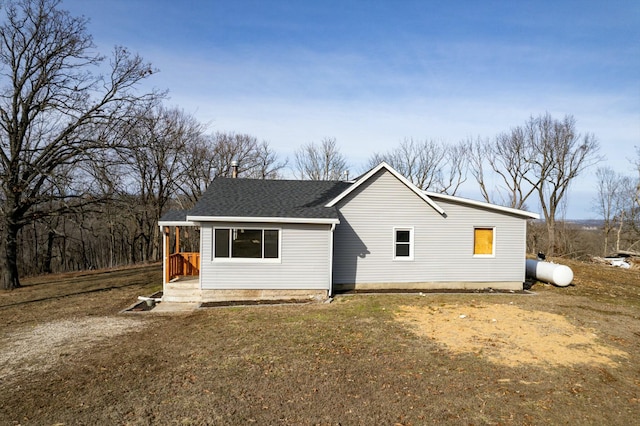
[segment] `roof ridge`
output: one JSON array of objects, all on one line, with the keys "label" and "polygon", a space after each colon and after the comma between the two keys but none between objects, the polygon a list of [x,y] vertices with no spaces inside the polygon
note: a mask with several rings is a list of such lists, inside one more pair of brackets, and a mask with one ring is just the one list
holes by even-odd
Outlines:
[{"label": "roof ridge", "polygon": [[324,206],[328,201],[346,189],[351,184],[343,181],[325,181],[239,178],[224,178],[214,179],[189,214],[190,217],[196,217],[200,220],[219,220],[215,218],[229,218],[234,217],[253,218],[338,219],[337,209]]}]

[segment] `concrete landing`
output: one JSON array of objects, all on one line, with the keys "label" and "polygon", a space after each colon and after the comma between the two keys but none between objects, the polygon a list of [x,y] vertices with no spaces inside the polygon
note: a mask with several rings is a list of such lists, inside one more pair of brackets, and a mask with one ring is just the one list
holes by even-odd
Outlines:
[{"label": "concrete landing", "polygon": [[149,313],[187,313],[192,312],[196,310],[200,307],[200,303],[174,302],[161,302],[154,307]]}]

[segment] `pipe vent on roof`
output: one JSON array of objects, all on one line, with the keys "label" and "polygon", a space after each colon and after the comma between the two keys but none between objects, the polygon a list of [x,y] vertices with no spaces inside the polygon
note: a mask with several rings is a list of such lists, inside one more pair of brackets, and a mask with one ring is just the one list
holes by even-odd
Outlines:
[{"label": "pipe vent on roof", "polygon": [[232,174],[232,178],[237,178],[238,172],[238,161],[236,160],[232,160],[231,163]]}]

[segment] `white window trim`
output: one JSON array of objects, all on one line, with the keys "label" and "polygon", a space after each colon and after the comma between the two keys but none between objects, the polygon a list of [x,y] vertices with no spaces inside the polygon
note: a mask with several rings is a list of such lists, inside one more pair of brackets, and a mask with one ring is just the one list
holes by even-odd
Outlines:
[{"label": "white window trim", "polygon": [[[281,263],[282,255],[282,228],[260,227],[248,227],[226,226],[220,226],[218,227],[212,227],[212,233],[211,244],[212,252],[211,254],[213,263]],[[232,252],[232,239],[233,231],[238,229],[253,230],[259,230],[263,231],[263,253],[264,251],[264,231],[278,231],[278,258],[235,258],[231,256]],[[215,257],[215,231],[218,229],[230,230],[229,247],[229,257]]]},{"label": "white window trim", "polygon": [[[414,261],[414,241],[415,237],[414,232],[414,227],[401,226],[393,227],[392,242],[392,259],[395,261]],[[409,231],[409,256],[396,256],[396,244],[398,244],[396,240],[397,235],[397,231]],[[402,244],[407,244],[405,243],[399,243]]]},{"label": "white window trim", "polygon": [[[474,226],[473,228],[472,241],[472,245],[471,249],[473,258],[495,258],[496,247],[497,235],[497,231],[495,226]],[[492,234],[493,238],[492,245],[492,254],[474,254],[475,248],[475,233],[476,229],[492,229]]]}]

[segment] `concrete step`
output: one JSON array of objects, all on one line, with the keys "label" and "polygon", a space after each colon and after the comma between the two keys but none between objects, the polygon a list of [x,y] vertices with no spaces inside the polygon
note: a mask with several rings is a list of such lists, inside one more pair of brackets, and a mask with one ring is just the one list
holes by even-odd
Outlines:
[{"label": "concrete step", "polygon": [[199,288],[199,281],[196,279],[191,279],[187,280],[180,280],[165,284],[163,291],[162,301],[173,302],[199,302],[201,299],[201,291]]},{"label": "concrete step", "polygon": [[200,295],[201,293],[200,289],[194,288],[189,288],[187,289],[165,289],[163,292],[164,295],[189,296],[187,295]]},{"label": "concrete step", "polygon": [[165,302],[169,302],[190,303],[196,303],[201,301],[200,295],[168,295],[164,294],[162,298],[160,305]]},{"label": "concrete step", "polygon": [[199,308],[200,303],[183,302],[175,302],[163,301],[155,306],[153,310],[149,312],[156,313],[187,313],[192,312]]},{"label": "concrete step", "polygon": [[189,281],[178,281],[174,282],[166,283],[164,287],[165,291],[168,290],[186,290],[199,289],[199,280],[191,280]]}]

